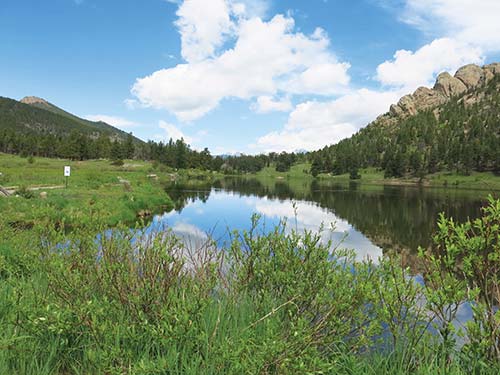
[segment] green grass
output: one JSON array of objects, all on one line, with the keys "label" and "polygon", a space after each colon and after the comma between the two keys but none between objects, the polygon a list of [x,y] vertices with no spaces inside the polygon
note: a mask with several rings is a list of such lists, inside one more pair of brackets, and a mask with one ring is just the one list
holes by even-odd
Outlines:
[{"label": "green grass", "polygon": [[302,163],[300,164],[296,164],[291,166],[290,170],[286,172],[277,172],[274,165],[272,165],[263,169],[255,174],[257,177],[264,178],[312,178],[309,174],[310,164],[306,163]]},{"label": "green grass", "polygon": [[[361,175],[361,179],[355,181],[365,184],[383,185],[388,181],[384,179],[384,173],[374,168],[367,168],[365,169],[360,169],[359,174]],[[325,180],[330,180],[336,182],[351,182],[349,174],[336,175],[328,174],[319,174],[319,178]]]},{"label": "green grass", "polygon": [[[478,190],[487,190],[489,191],[500,190],[500,176],[497,176],[490,172],[473,172],[468,176],[450,172],[440,172],[433,174],[427,175],[421,180],[415,177],[389,178],[384,178],[384,172],[375,168],[366,168],[358,170],[362,178],[356,182],[366,185],[391,185],[412,186],[439,187]],[[310,163],[300,163],[292,166],[289,172],[277,172],[274,166],[267,167],[252,176],[256,176],[260,179],[310,179],[314,178],[309,174],[310,167]],[[335,175],[323,173],[318,176],[318,179],[341,183],[347,183],[351,182],[349,174]]]},{"label": "green grass", "polygon": [[73,161],[61,159],[35,158],[33,164],[29,163],[27,158],[22,158],[18,156],[3,154],[0,153],[0,171],[3,175],[0,179],[1,183],[4,187],[8,186],[25,185],[29,186],[52,185],[64,185],[65,180],[63,176],[63,167],[67,165],[71,166],[72,170],[72,174],[70,181],[72,187],[85,188],[97,186],[104,183],[116,183],[116,177],[120,176],[131,179],[142,179],[152,167],[152,163],[134,160],[126,161],[123,167],[118,167],[114,166],[107,160]]},{"label": "green grass", "polygon": [[[33,192],[34,198],[30,199],[19,197],[0,198],[0,208],[3,220],[24,227],[43,221],[65,223],[74,226],[89,218],[101,220],[110,225],[122,222],[134,223],[140,210],[154,212],[171,208],[173,204],[163,188],[163,182],[169,179],[169,174],[154,170],[152,163],[137,161],[127,161],[120,167],[111,165],[107,160],[77,162],[59,159],[51,159],[37,158],[31,165],[27,159],[15,156],[0,154],[0,186],[9,187],[41,188]],[[72,170],[68,188],[64,188],[65,182],[63,171],[64,165],[70,165]],[[147,177],[152,172],[159,176],[158,181]],[[47,199],[40,199],[40,192],[47,192]]]},{"label": "green grass", "polygon": [[428,175],[427,178],[432,186],[455,187],[465,189],[497,190],[500,190],[500,176],[497,176],[490,172],[472,172],[469,176],[465,176],[454,173],[446,172],[439,172],[439,173]]}]

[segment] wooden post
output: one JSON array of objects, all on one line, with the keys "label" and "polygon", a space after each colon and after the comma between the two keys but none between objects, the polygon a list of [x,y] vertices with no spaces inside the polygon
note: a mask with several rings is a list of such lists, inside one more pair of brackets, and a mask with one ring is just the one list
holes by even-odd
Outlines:
[{"label": "wooden post", "polygon": [[69,166],[65,166],[64,168],[65,184],[66,190],[68,187],[68,180],[71,174],[71,167]]}]

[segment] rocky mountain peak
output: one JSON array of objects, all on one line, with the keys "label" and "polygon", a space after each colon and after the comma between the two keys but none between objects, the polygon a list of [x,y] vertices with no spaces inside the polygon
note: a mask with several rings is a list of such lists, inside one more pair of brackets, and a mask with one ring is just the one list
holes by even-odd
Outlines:
[{"label": "rocky mountain peak", "polygon": [[28,105],[39,104],[49,105],[49,103],[45,100],[41,98],[34,96],[26,96],[28,97],[24,97],[21,101],[21,103],[28,104]]},{"label": "rocky mountain peak", "polygon": [[[453,97],[463,95],[469,91],[485,86],[494,78],[496,74],[500,74],[500,63],[494,63],[482,67],[472,64],[467,65],[457,70],[455,77],[446,72],[439,74],[433,88],[420,87],[412,94],[406,95],[401,98],[398,103],[391,106],[389,113],[381,116],[376,120],[377,123],[390,124],[396,123],[400,120],[416,114],[423,111],[435,108],[447,102]],[[464,99],[466,104],[472,104],[476,100],[473,95],[469,95],[470,97]]]}]

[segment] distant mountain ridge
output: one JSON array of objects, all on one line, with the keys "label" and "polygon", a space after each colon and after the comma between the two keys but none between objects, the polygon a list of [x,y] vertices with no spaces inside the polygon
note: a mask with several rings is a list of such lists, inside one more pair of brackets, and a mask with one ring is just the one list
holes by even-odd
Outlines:
[{"label": "distant mountain ridge", "polygon": [[[95,122],[80,118],[56,106],[41,98],[33,96],[28,96],[19,101],[7,98],[0,97],[0,130],[12,130],[23,133],[34,133],[58,135],[67,135],[73,132],[80,133],[93,139],[97,138],[101,135],[106,135],[112,140],[125,141],[128,135],[127,133],[104,122]],[[134,137],[134,143],[143,143],[143,141]]]}]

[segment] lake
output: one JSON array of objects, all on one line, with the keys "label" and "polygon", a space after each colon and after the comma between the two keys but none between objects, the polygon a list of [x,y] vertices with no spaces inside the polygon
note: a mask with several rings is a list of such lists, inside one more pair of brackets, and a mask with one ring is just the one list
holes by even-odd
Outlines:
[{"label": "lake", "polygon": [[383,252],[396,251],[403,254],[403,259],[411,266],[415,266],[418,246],[429,247],[439,213],[443,212],[459,221],[479,217],[487,192],[452,189],[439,189],[393,186],[369,186],[357,183],[345,184],[298,179],[281,180],[246,178],[225,178],[212,182],[194,181],[187,183],[172,183],[165,188],[175,203],[175,210],[155,217],[148,229],[155,230],[166,227],[171,228],[178,236],[195,245],[206,240],[209,235],[221,246],[230,242],[231,231],[249,230],[252,225],[251,215],[257,214],[261,217],[258,228],[262,232],[269,231],[283,219],[287,219],[287,230],[319,230],[323,224],[322,238],[325,242],[331,238],[334,244],[342,243],[343,248],[355,249],[358,259],[369,257],[375,261]]}]

